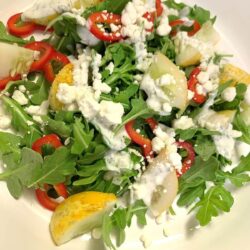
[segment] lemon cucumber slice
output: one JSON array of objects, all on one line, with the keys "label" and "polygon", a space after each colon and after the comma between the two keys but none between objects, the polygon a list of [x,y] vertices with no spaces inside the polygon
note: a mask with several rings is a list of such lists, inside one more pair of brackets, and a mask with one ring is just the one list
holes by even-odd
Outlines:
[{"label": "lemon cucumber slice", "polygon": [[150,67],[149,69],[149,73],[151,77],[155,80],[166,74],[169,74],[173,76],[175,80],[175,83],[162,86],[162,88],[168,97],[170,101],[170,106],[178,108],[183,111],[187,107],[188,101],[188,97],[187,80],[183,71],[180,70],[173,62],[169,60],[166,56],[159,52],[157,52],[154,57],[153,62]]},{"label": "lemon cucumber slice", "polygon": [[0,42],[0,53],[1,57],[0,64],[0,79],[7,77],[10,75],[13,76],[17,74],[23,74],[28,73],[29,69],[35,58],[35,54],[37,53],[31,50],[14,45]]},{"label": "lemon cucumber slice", "polygon": [[62,68],[56,76],[52,84],[50,91],[49,98],[49,102],[52,109],[56,111],[60,110],[63,108],[63,104],[58,100],[56,96],[57,94],[58,88],[61,83],[65,83],[69,85],[73,85],[73,64],[67,64]]},{"label": "lemon cucumber slice", "polygon": [[50,231],[53,239],[56,245],[60,245],[65,243],[73,238],[88,232],[94,228],[101,226],[102,222],[102,218],[104,214],[112,209],[114,204],[116,200],[116,196],[113,194],[98,192],[91,191],[89,192],[84,192],[73,195],[68,198],[61,203],[56,209],[51,219],[50,226]]}]

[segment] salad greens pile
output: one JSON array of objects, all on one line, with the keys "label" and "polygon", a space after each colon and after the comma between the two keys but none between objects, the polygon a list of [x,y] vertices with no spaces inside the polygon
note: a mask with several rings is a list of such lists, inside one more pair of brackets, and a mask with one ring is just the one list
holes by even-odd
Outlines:
[{"label": "salad greens pile", "polygon": [[[129,122],[135,121],[133,130],[152,141],[157,136],[145,119],[152,118],[160,126],[174,130],[174,139],[178,142],[187,142],[192,145],[195,155],[192,166],[178,178],[179,184],[177,202],[178,207],[186,207],[195,214],[200,225],[204,226],[210,223],[213,218],[224,212],[229,212],[234,202],[233,193],[230,192],[232,186],[241,187],[250,181],[250,154],[239,154],[237,163],[221,151],[216,140],[230,137],[235,144],[250,145],[250,125],[242,114],[242,106],[245,102],[248,88],[245,82],[239,82],[232,87],[232,81],[220,82],[216,88],[206,93],[206,102],[197,104],[191,97],[185,110],[181,112],[176,106],[167,114],[156,111],[147,102],[148,95],[140,86],[140,79],[147,73],[137,68],[138,58],[134,44],[125,40],[113,43],[102,41],[91,47],[91,55],[101,54],[100,70],[101,80],[111,88],[110,93],[101,93],[99,101],[106,101],[121,104],[124,110],[121,123],[113,127],[113,135],[117,135]],[[106,156],[112,151],[101,130],[85,117],[81,110],[55,110],[49,106],[51,84],[41,72],[31,72],[21,80],[9,82],[1,94],[1,104],[5,111],[11,118],[11,129],[0,132],[0,152],[4,167],[0,177],[0,181],[6,181],[9,192],[17,200],[25,189],[43,189],[45,185],[65,184],[70,195],[86,191],[96,191],[115,194],[119,198],[131,192],[131,187],[147,170],[148,158],[143,158],[144,151],[133,138],[126,136],[126,148],[122,150],[128,153],[134,167],[112,172],[107,165]],[[146,214],[149,210],[148,206],[142,198],[125,207],[115,206],[114,210],[103,217],[102,236],[105,244],[112,249],[116,248],[111,238],[111,234],[116,234],[116,245],[120,246],[125,240],[125,228],[131,226],[131,220],[133,216],[137,217],[138,225],[146,226]],[[53,28],[53,33],[43,41],[49,43],[57,51],[76,58],[89,46],[81,43],[77,20],[74,16],[60,15],[47,26]],[[166,0],[161,3],[169,10],[168,21],[172,22],[184,18],[198,22],[201,27],[208,22],[215,23],[216,19],[209,11],[197,6],[191,7],[183,3],[178,3],[173,0]],[[175,37],[171,32],[163,36],[156,33],[161,18],[155,18],[153,31],[148,34],[144,43],[148,54],[160,52],[174,63],[179,52]],[[88,19],[93,13],[105,11],[121,15],[130,0],[105,0],[95,6],[85,9],[80,16]],[[1,21],[0,26],[0,42],[22,46],[36,40],[35,38],[25,39],[10,35]],[[40,153],[33,150],[34,142],[45,135],[56,134],[62,142],[62,147],[55,148],[49,143],[42,145]],[[200,123],[201,115],[210,109],[215,120],[209,121],[216,124],[216,118],[222,129]],[[232,120],[228,119],[226,124],[234,131],[240,132],[239,136],[231,138],[229,134],[224,135],[227,127],[223,127],[224,112],[233,112]],[[11,97],[21,86],[25,88],[24,96],[28,101],[24,106]],[[222,62],[226,56],[214,53],[206,63],[223,68]],[[192,73],[195,68],[202,67],[200,62],[178,68],[185,73],[188,80],[192,79]],[[173,121],[186,117],[194,121],[190,127],[173,126]],[[233,100],[226,99],[224,93],[229,88],[234,88],[235,94]],[[189,32],[193,26],[179,25],[175,32]],[[178,154],[184,159],[189,156],[186,148],[178,148]],[[51,198],[58,198],[57,194],[52,189]],[[47,112],[41,112],[41,107],[47,105]],[[35,113],[27,112],[31,107],[36,109]],[[89,84],[92,84],[92,71],[89,76]],[[108,69],[110,64],[114,65],[112,72]],[[236,166],[228,169],[231,164]]]}]

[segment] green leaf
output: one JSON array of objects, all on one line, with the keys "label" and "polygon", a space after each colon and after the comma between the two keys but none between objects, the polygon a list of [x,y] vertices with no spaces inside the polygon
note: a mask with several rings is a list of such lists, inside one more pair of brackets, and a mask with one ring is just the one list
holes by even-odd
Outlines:
[{"label": "green leaf", "polygon": [[0,40],[1,42],[15,44],[13,43],[20,45],[24,45],[29,41],[26,41],[21,38],[19,38],[15,36],[13,36],[9,34],[8,33],[3,22],[0,21]]},{"label": "green leaf", "polygon": [[209,189],[206,193],[204,197],[196,204],[192,210],[198,208],[198,210],[196,216],[201,226],[205,226],[206,225],[211,221],[212,217],[215,217],[219,215],[219,212],[223,211],[225,212],[229,212],[234,202],[234,200],[230,192],[227,191],[224,187],[219,185],[220,186],[215,186]]},{"label": "green leaf", "polygon": [[242,118],[240,114],[236,114],[236,115],[233,122],[234,129],[241,131],[243,135],[242,136],[240,139],[241,140],[249,144],[250,144],[250,126],[248,126]]},{"label": "green leaf", "polygon": [[28,187],[33,187],[36,185],[50,184],[52,185],[60,183],[65,181],[68,176],[75,174],[76,157],[72,155],[68,149],[64,147],[60,147],[51,155],[47,156],[44,158],[44,162],[41,169],[38,171],[36,173]]},{"label": "green leaf", "polygon": [[214,157],[210,157],[210,159],[206,161],[202,160],[203,159],[199,156],[197,157],[196,157],[194,165],[183,175],[182,176],[180,180],[180,189],[181,189],[183,184],[190,183],[191,183],[198,178],[199,178],[206,181],[212,181],[216,178],[215,173],[219,166],[219,161]]},{"label": "green leaf", "polygon": [[178,3],[174,0],[168,0],[163,2],[166,4],[169,8],[171,8],[175,9],[179,11],[185,7],[187,6],[187,5],[181,2],[178,2]]},{"label": "green leaf", "polygon": [[180,136],[180,139],[185,140],[190,140],[194,138],[196,134],[197,135],[201,135],[205,136],[210,135],[219,135],[220,133],[216,131],[211,131],[207,129],[203,128],[191,128],[184,130],[178,129],[176,130],[176,134]]},{"label": "green leaf", "polygon": [[136,118],[148,115],[153,115],[153,111],[150,109],[148,107],[146,103],[143,99],[132,99],[131,102],[132,108],[130,112],[126,115],[124,116],[122,120],[123,120],[121,124],[115,128],[115,133],[116,133],[127,123],[132,120],[136,119]]},{"label": "green leaf", "polygon": [[111,234],[114,229],[114,227],[112,221],[112,217],[109,216],[109,214],[105,214],[103,218],[102,227],[102,237],[103,241],[107,247],[113,250],[116,250],[116,248],[113,243],[111,239]]},{"label": "green leaf", "polygon": [[71,153],[74,154],[78,155],[82,153],[84,150],[88,149],[89,145],[92,140],[94,136],[94,131],[92,130],[90,131],[86,130],[80,119],[76,119],[74,124],[73,125],[73,134],[74,142],[71,149]]},{"label": "green leaf", "polygon": [[[6,108],[8,110],[12,117],[12,125],[16,130],[21,132],[25,134],[24,141],[26,145],[26,146],[31,147],[33,142],[40,137],[41,137],[42,134],[37,125],[36,126],[34,122],[32,119],[16,101],[6,96],[1,97]],[[32,125],[29,124],[34,124]]]},{"label": "green leaf", "polygon": [[214,142],[208,137],[202,136],[198,136],[198,137],[195,143],[194,149],[197,154],[203,159],[201,160],[207,161],[212,155],[216,153],[216,148]]},{"label": "green leaf", "polygon": [[110,0],[106,0],[102,2],[93,7],[88,8],[84,11],[83,15],[86,19],[87,18],[93,13],[102,11],[107,10],[107,12],[113,12],[111,13],[121,14],[122,11],[126,5],[130,0],[122,0],[116,1]]},{"label": "green leaf", "polygon": [[[18,162],[13,162],[13,160],[9,166],[10,161],[7,162],[7,166],[6,170],[2,173],[0,175],[0,180],[4,180],[7,181],[7,188],[8,186],[10,192],[13,196],[15,198],[19,198],[22,192],[23,188],[29,186],[30,182],[31,182],[33,177],[40,168],[42,164],[43,160],[40,154],[39,154],[31,149],[27,148],[23,148],[21,152],[21,160]],[[7,159],[11,159],[9,158],[4,158]]]},{"label": "green leaf", "polygon": [[0,131],[0,154],[3,155],[10,153],[13,153],[13,157],[17,160],[19,160],[20,159],[21,151],[20,147],[21,143],[21,137],[18,136],[10,133]]},{"label": "green leaf", "polygon": [[94,163],[94,162],[103,158],[108,150],[109,150],[106,145],[101,144],[97,144],[94,150],[94,152],[89,153],[89,152],[85,154],[84,155],[78,162],[80,164],[85,165]]},{"label": "green leaf", "polygon": [[250,170],[250,153],[249,155],[245,157],[241,157],[240,162],[233,170],[233,173],[238,174],[244,173],[245,172],[249,172]]},{"label": "green leaf", "polygon": [[202,182],[202,184],[192,188],[188,188],[183,192],[181,194],[177,202],[178,206],[188,206],[195,202],[197,198],[201,198],[202,197],[204,193],[206,188],[205,183],[206,182]]},{"label": "green leaf", "polygon": [[63,138],[67,138],[70,137],[71,133],[71,129],[70,126],[66,125],[65,122],[61,121],[58,121],[54,120],[47,116],[43,116],[42,119],[44,122],[44,128],[50,133],[55,133],[61,137]]},{"label": "green leaf", "polygon": [[216,17],[211,17],[210,11],[207,10],[203,8],[196,5],[191,9],[189,16],[192,19],[198,21],[201,25],[207,22],[208,21],[212,21],[210,22],[214,23],[216,19]]}]

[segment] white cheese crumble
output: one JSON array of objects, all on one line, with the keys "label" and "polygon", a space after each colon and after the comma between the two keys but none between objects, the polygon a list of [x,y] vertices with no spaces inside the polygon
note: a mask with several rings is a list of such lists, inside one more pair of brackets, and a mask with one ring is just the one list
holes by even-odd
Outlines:
[{"label": "white cheese crumble", "polygon": [[172,122],[174,123],[172,124],[174,129],[181,129],[183,130],[188,129],[195,126],[195,125],[192,118],[190,118],[187,116],[182,116],[178,119],[176,119]]},{"label": "white cheese crumble", "polygon": [[167,115],[171,113],[172,108],[170,104],[170,100],[169,98],[164,91],[162,87],[171,84],[176,84],[176,82],[173,76],[169,74],[166,74],[155,80],[151,78],[150,74],[145,74],[143,78],[141,83],[140,88],[145,91],[148,97],[147,101],[146,101],[148,106],[152,109],[157,112],[161,115]]},{"label": "white cheese crumble", "polygon": [[168,17],[169,13],[168,9],[165,8],[160,18],[160,21],[159,26],[158,26],[156,31],[159,36],[167,36],[171,31],[171,26],[169,25],[169,21]]},{"label": "white cheese crumble", "polygon": [[12,96],[12,100],[13,99],[21,105],[21,106],[26,105],[28,104],[28,100],[24,94],[19,90],[15,90]]},{"label": "white cheese crumble", "polygon": [[229,87],[227,88],[223,91],[221,95],[222,99],[228,102],[232,102],[235,98],[237,93],[236,92],[236,88],[234,87]]},{"label": "white cheese crumble", "polygon": [[166,149],[168,153],[168,159],[170,163],[175,169],[180,170],[181,170],[182,166],[182,160],[181,156],[177,153],[178,148],[177,147],[175,139],[175,134],[174,130],[165,126],[161,124],[157,126],[157,127],[154,131],[155,136],[152,140],[152,145],[153,151],[157,153],[158,154],[164,149]]},{"label": "white cheese crumble", "polygon": [[248,155],[250,152],[250,145],[244,142],[238,141],[236,143],[236,150],[239,157],[244,156],[244,157],[248,156]]},{"label": "white cheese crumble", "polygon": [[113,73],[115,67],[113,62],[110,62],[108,66],[106,68],[108,71],[109,69],[110,75]]},{"label": "white cheese crumble", "polygon": [[33,120],[34,120],[39,123],[42,124],[43,122],[41,116],[46,115],[47,115],[48,111],[49,103],[49,101],[45,101],[39,106],[38,104],[37,106],[33,105],[26,107],[25,110],[28,114],[32,115]]},{"label": "white cheese crumble", "polygon": [[76,94],[76,90],[75,86],[72,86],[66,83],[62,83],[58,85],[58,88],[56,96],[59,101],[65,104],[72,104],[70,103],[74,102]]}]

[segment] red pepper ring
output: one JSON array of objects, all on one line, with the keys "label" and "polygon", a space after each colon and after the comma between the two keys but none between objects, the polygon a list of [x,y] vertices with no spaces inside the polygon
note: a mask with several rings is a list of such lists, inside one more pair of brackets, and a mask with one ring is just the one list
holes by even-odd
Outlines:
[{"label": "red pepper ring", "polygon": [[147,158],[153,158],[152,144],[151,143],[150,139],[146,138],[140,134],[136,132],[134,128],[133,127],[135,123],[135,120],[131,120],[133,121],[128,122],[125,126],[126,131],[133,142],[141,146],[144,153],[144,156]]},{"label": "red pepper ring", "polygon": [[49,144],[50,145],[54,147],[54,148],[58,148],[62,146],[62,144],[59,137],[55,134],[48,134],[50,135],[46,135],[36,140],[32,145],[32,149],[37,152],[41,154],[42,154],[42,146]]},{"label": "red pepper ring", "polygon": [[157,17],[160,17],[162,15],[163,11],[163,6],[161,0],[156,0],[155,5],[156,9],[156,13]]},{"label": "red pepper ring", "polygon": [[[196,20],[193,20],[193,23],[194,21],[192,28],[193,26],[193,29],[187,32],[189,36],[193,36],[194,35],[200,30],[201,26]],[[179,19],[169,22],[169,25],[173,28],[180,25],[184,25],[185,23],[185,21],[181,19]],[[175,36],[177,33],[177,31],[176,30],[172,30],[170,34],[171,36]]]},{"label": "red pepper ring", "polygon": [[33,23],[29,22],[23,22],[21,19],[21,17],[22,13],[17,13],[9,18],[7,22],[7,27],[10,34],[21,37],[25,37],[31,34],[35,31],[36,27],[37,26]]},{"label": "red pepper ring", "polygon": [[39,51],[40,53],[39,59],[33,62],[31,66],[30,71],[38,71],[42,70],[44,65],[49,59],[54,51],[53,47],[49,44],[45,42],[31,42],[33,43],[26,44],[25,47],[26,48],[36,51]]},{"label": "red pepper ring", "polygon": [[188,154],[186,158],[183,160],[182,164],[182,168],[180,172],[178,171],[176,171],[177,175],[178,178],[184,174],[190,169],[193,164],[195,160],[195,152],[192,144],[188,142],[179,142],[181,141],[177,142],[176,143],[178,147],[179,148],[184,149],[186,150]]},{"label": "red pepper ring", "polygon": [[154,131],[157,127],[158,125],[157,121],[153,118],[147,118],[146,121],[150,127],[152,131],[153,133]]},{"label": "red pepper ring", "polygon": [[194,93],[193,100],[195,103],[200,104],[204,103],[206,100],[206,96],[198,93],[196,87],[196,86],[199,82],[197,78],[197,77],[201,71],[202,70],[198,67],[197,67],[191,72],[190,77],[188,81],[188,89]]},{"label": "red pepper ring", "polygon": [[70,63],[70,62],[67,56],[59,52],[55,51],[54,51],[51,56],[51,57],[48,62],[44,65],[43,69],[45,76],[45,77],[48,81],[52,83],[54,81],[55,77],[55,73],[53,67],[53,61],[61,64],[61,67],[59,68],[63,68],[66,64]]},{"label": "red pepper ring", "polygon": [[[96,12],[92,14],[91,14],[89,18],[88,19],[88,26],[90,31],[94,36],[103,41],[111,42],[115,42],[121,40],[122,36],[120,32],[121,30],[121,17],[120,15],[106,12]],[[102,26],[103,24],[108,25],[115,24],[113,25],[119,26],[116,31],[107,32],[104,28],[99,26],[100,25]]]},{"label": "red pepper ring", "polygon": [[[37,189],[36,188],[35,192],[37,199],[41,205],[45,208],[49,210],[54,211],[56,208],[60,203],[53,199],[49,197],[47,193],[48,189],[48,185],[44,185],[45,190]],[[62,183],[54,185],[53,186],[56,191],[58,195],[66,199],[68,196],[67,190],[65,185]]]},{"label": "red pepper ring", "polygon": [[10,77],[6,77],[0,80],[0,91],[5,89],[6,85],[11,81],[16,81],[21,79],[21,75],[17,74],[19,75],[17,75],[13,77],[9,76]]},{"label": "red pepper ring", "polygon": [[153,32],[154,28],[154,21],[155,17],[154,19],[154,13],[146,12],[143,16],[147,21],[152,23],[152,27],[150,29],[146,29],[147,32]]}]

